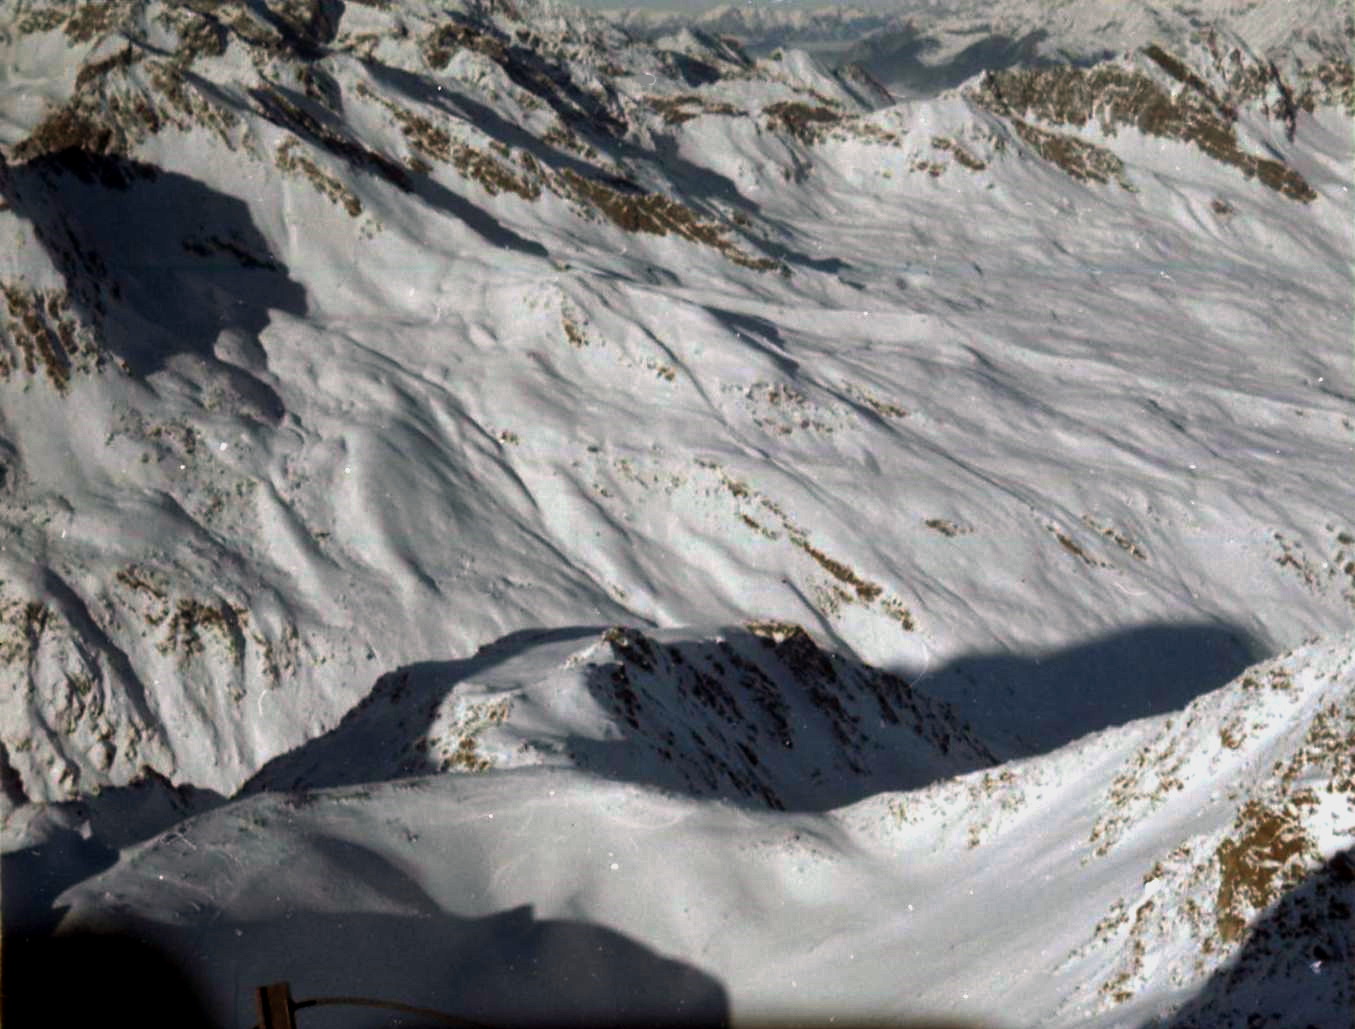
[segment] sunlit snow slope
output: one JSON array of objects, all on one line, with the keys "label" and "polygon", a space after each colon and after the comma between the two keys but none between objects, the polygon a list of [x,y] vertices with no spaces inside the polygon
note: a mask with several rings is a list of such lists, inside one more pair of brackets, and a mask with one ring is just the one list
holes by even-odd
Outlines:
[{"label": "sunlit snow slope", "polygon": [[[1215,636],[1214,685],[1254,655],[1351,622],[1352,489],[1338,470],[1351,457],[1349,119],[1338,88],[1312,78],[1289,140],[1284,122],[1212,78],[1196,87],[1142,52],[1107,67],[1111,85],[1064,84],[1086,110],[1018,110],[1061,95],[1056,84],[994,78],[926,103],[866,111],[854,86],[799,54],[750,66],[724,45],[688,38],[690,53],[652,49],[567,16],[348,5],[227,6],[212,14],[132,3],[13,11],[6,60],[4,451],[5,749],[30,798],[61,797],[133,776],[142,765],[228,792],[270,758],[333,725],[382,672],[414,660],[461,655],[516,628],[619,622],[676,625],[772,618],[796,622],[869,661],[915,674],[973,654],[1034,654],[1156,625],[1196,625]],[[977,719],[989,682],[946,688]],[[1124,718],[1184,703],[1178,695],[1126,703]],[[1010,747],[1051,743],[1032,723]],[[1242,107],[1229,122],[1209,97]]]},{"label": "sunlit snow slope", "polygon": [[[1179,1001],[1250,943],[1244,929],[1350,842],[1349,770],[1314,764],[1314,793],[1226,743],[1227,711],[1257,710],[1293,762],[1320,710],[1349,718],[1348,632],[1355,609],[1355,389],[1352,385],[1352,35],[1335,2],[1315,5],[1310,34],[1245,18],[1145,42],[1097,64],[1001,63],[903,104],[857,65],[832,70],[800,50],[754,61],[733,41],[686,29],[648,44],[595,17],[527,2],[8,3],[0,8],[0,775],[8,849],[44,884],[19,909],[41,921],[60,891],[175,821],[240,792],[246,799],[123,857],[107,886],[77,888],[81,918],[116,896],[152,921],[225,927],[286,917],[250,889],[151,904],[135,885],[149,869],[175,883],[296,853],[296,884],[332,865],[337,891],[296,907],[323,919],[362,909],[343,876],[369,876],[379,917],[486,916],[517,904],[614,930],[685,963],[700,1016],[851,1007],[821,976],[860,985],[860,1009],[1126,1024]],[[1010,881],[1012,935],[899,967],[868,914],[914,858],[858,819],[915,789],[935,798],[915,879],[930,899],[963,882],[926,932],[968,934]],[[511,889],[416,854],[389,882],[377,826],[412,818],[414,838],[442,840],[442,807],[525,812],[551,788],[586,815],[545,814],[561,862],[529,827],[513,837],[539,866]],[[611,899],[547,875],[583,861],[618,811],[680,833],[636,837],[640,855],[709,854],[668,865],[679,897],[705,897],[688,928],[661,904],[650,931],[634,880]],[[778,841],[802,824],[840,835],[855,899],[794,888],[736,857],[751,832]],[[1056,782],[1078,805],[1014,807],[1032,820],[988,861],[961,814],[984,775]],[[1180,789],[1120,784],[1139,746],[1169,746],[1189,704],[1202,720],[1177,753],[1192,762]],[[1224,839],[1251,839],[1277,868],[1263,887],[1228,887]],[[1250,664],[1323,636],[1290,672],[1300,691],[1246,687]],[[309,813],[237,850],[207,841],[298,803]],[[1172,898],[1159,931],[1131,888],[1157,861]],[[350,810],[370,867],[318,844]],[[1160,941],[1186,923],[1213,941],[1198,966]],[[1005,970],[1010,985],[970,991],[940,966]],[[512,846],[475,832],[458,842],[500,871]],[[1061,893],[1042,901],[1032,848],[1047,848]],[[1284,811],[1308,843],[1290,848],[1261,811]],[[1063,941],[1025,966],[1026,931]],[[860,921],[860,937],[810,912]],[[1086,12],[1049,24],[1087,33]],[[973,802],[1002,822],[1006,802]]]},{"label": "sunlit snow slope", "polygon": [[[787,695],[782,681],[747,678],[747,670],[835,665],[848,719],[862,713],[851,688],[861,678],[802,643],[723,632],[705,646],[633,633],[609,638],[519,639],[512,652],[449,691],[461,720],[449,735],[446,706],[427,718],[431,676],[397,698],[387,689],[312,755],[343,771],[336,754],[347,743],[363,779],[392,747],[397,718],[438,744],[460,734],[457,752],[500,769],[483,775],[435,775],[254,795],[191,820],[122,854],[115,866],[61,895],[67,943],[51,943],[50,959],[98,966],[103,1000],[56,1007],[75,1016],[138,995],[138,1009],[168,1026],[181,1011],[170,992],[146,1002],[134,985],[150,966],[123,940],[151,941],[191,975],[211,1021],[247,1025],[255,985],[286,979],[298,997],[362,995],[424,1005],[496,1025],[656,1023],[899,1024],[942,1017],[985,1026],[1166,1026],[1343,1025],[1353,1009],[1355,866],[1349,848],[1355,828],[1355,666],[1350,635],[1270,661],[1176,713],[1097,733],[1051,754],[910,789],[852,745],[846,769],[815,744],[812,719],[795,727],[792,751],[805,775],[784,812],[738,778],[773,783],[782,740],[758,740],[757,717],[723,732],[698,715]],[[716,660],[744,662],[717,701],[701,697],[679,673],[662,699],[644,686],[678,659],[698,672]],[[52,809],[47,856],[79,860],[78,824],[92,809]],[[144,813],[153,789],[120,791],[121,817],[93,815],[95,840]],[[634,686],[628,713],[610,713],[585,671]],[[675,734],[658,762],[647,730],[660,703]],[[765,759],[761,772],[729,744],[745,734]],[[570,746],[543,762],[539,742],[564,739]]]}]

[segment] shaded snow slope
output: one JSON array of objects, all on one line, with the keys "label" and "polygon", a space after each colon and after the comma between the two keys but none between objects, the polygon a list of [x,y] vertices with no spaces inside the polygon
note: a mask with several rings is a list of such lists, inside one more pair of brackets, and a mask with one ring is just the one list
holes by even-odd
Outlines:
[{"label": "shaded snow slope", "polygon": [[[1290,1024],[1337,1025],[1355,1002],[1346,970],[1355,954],[1349,848],[1355,829],[1355,668],[1350,637],[1268,661],[1179,711],[1096,734],[1042,758],[982,770],[912,791],[875,793],[833,812],[774,813],[756,796],[714,806],[686,792],[649,789],[644,764],[609,767],[602,778],[568,764],[255,796],[202,815],[123,853],[114,867],[62,896],[68,932],[128,927],[185,961],[213,1017],[239,1025],[253,984],[288,978],[297,996],[347,994],[395,998],[501,1024],[676,1017],[696,1020],[960,1017],[983,1024],[1136,1026],[1160,1014],[1172,1025]],[[546,641],[522,651],[549,666],[563,643]],[[703,760],[701,747],[680,736],[672,746],[688,760]],[[1204,982],[1209,987],[1172,1017],[1172,1011]],[[773,758],[780,744],[764,740],[758,753]]]},{"label": "shaded snow slope", "polygon": [[693,641],[676,629],[652,637],[633,629],[610,628],[581,647],[579,639],[552,653],[532,639],[501,641],[464,666],[409,669],[383,679],[332,733],[267,765],[244,790],[312,788],[375,781],[434,771],[477,771],[560,764],[698,796],[729,797],[779,810],[825,810],[869,792],[918,786],[997,763],[991,751],[949,707],[915,691],[903,679],[823,653],[799,626],[759,625]]}]

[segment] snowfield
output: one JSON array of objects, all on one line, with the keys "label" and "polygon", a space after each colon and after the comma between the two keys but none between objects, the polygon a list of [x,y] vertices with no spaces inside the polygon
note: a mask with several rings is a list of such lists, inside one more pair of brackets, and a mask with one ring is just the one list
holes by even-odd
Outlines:
[{"label": "snowfield", "polygon": [[[287,980],[298,998],[357,994],[431,1008],[493,1024],[849,1022],[1076,1027],[1349,1025],[1355,1012],[1355,520],[1355,433],[1351,19],[1343,4],[1208,4],[1192,12],[1093,2],[907,12],[911,43],[867,38],[841,67],[802,49],[755,56],[701,25],[582,13],[535,0],[4,3],[0,17],[0,726],[5,1018],[76,1023],[123,1008],[155,1024],[251,1025],[256,986]],[[742,15],[751,32],[847,32],[841,17]],[[85,990],[38,989],[73,966],[92,970]],[[372,1026],[372,1012],[333,1010],[314,1023]]]}]

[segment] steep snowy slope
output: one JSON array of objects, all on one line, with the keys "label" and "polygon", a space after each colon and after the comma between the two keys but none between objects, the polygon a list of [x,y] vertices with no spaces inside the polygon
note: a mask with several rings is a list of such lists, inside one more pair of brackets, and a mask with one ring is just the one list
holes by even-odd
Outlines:
[{"label": "steep snowy slope", "polygon": [[866,659],[910,674],[969,653],[1034,653],[1159,623],[1212,622],[1237,639],[1205,684],[1217,686],[1258,651],[1350,623],[1350,487],[1330,471],[1349,458],[1354,413],[1345,373],[1350,316],[1349,115],[1320,89],[1286,118],[1242,94],[1235,124],[1183,87],[1173,65],[1138,53],[1110,77],[1124,97],[1103,125],[1082,110],[1035,110],[1001,78],[926,103],[874,110],[858,84],[797,53],[756,63],[708,36],[660,50],[562,12],[311,4],[166,8],[132,2],[79,8],[19,5],[7,29],[1,270],[5,286],[5,749],[27,797],[54,798],[129,779],[142,767],[229,793],[272,757],[333,726],[381,673],[416,660],[454,658],[520,627],[622,622],[674,625],[771,619],[799,622]]},{"label": "steep snowy slope", "polygon": [[[1355,607],[1355,408],[1350,35],[1335,3],[1315,6],[1302,39],[1258,4],[1209,32],[1133,36],[1122,52],[1089,4],[1058,6],[1047,24],[1115,51],[1106,61],[1054,68],[1053,34],[1030,67],[999,60],[924,98],[895,104],[867,74],[792,49],[755,61],[733,40],[686,28],[647,44],[602,19],[534,2],[8,2],[0,8],[0,761],[6,930],[139,924],[190,969],[213,1020],[246,1025],[251,986],[290,977],[299,992],[371,993],[497,1019],[544,1019],[557,996],[577,1018],[638,1018],[676,997],[691,1018],[951,1014],[999,1024],[1136,1025],[1182,1004],[1182,1026],[1312,1003],[1314,1024],[1349,1009],[1349,895],[1352,612]],[[1003,6],[1019,28],[1039,5]]]},{"label": "steep snowy slope", "polygon": [[[965,1018],[964,1024],[1137,1026],[1158,1015],[1174,1026],[1340,1024],[1355,1007],[1349,968],[1355,952],[1350,844],[1355,835],[1355,639],[1349,637],[1269,661],[1178,712],[1094,735],[1046,756],[897,793],[883,779],[855,778],[858,800],[829,812],[771,813],[761,798],[733,792],[734,804],[710,804],[701,785],[654,791],[643,762],[612,765],[601,778],[571,764],[253,796],[199,817],[124,853],[114,867],[62,896],[68,933],[131,927],[183,963],[219,1024],[246,1025],[253,986],[286,978],[297,997],[359,995],[430,1006],[493,1024],[814,1019],[907,1024],[907,1018]],[[525,644],[516,669],[556,665],[565,649],[592,660],[605,640]],[[720,775],[724,763],[680,734],[674,760]],[[582,685],[555,682],[555,703],[597,707]],[[594,724],[633,746],[644,736],[615,715]],[[623,667],[666,646],[632,633]],[[730,683],[730,702],[755,707],[759,688]],[[168,1016],[163,998],[142,1006],[150,1018]],[[758,752],[774,759],[779,743],[764,740]],[[824,783],[836,793],[852,776]]]}]

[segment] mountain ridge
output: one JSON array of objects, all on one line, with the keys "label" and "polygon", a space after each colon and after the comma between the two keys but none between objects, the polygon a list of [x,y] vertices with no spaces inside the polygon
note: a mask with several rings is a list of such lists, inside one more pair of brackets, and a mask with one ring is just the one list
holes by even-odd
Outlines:
[{"label": "mountain ridge", "polygon": [[[569,978],[579,1019],[653,1002],[566,952],[595,945],[721,1019],[914,1014],[1130,1029],[1309,1009],[1315,1022],[1349,1008],[1349,988],[1328,971],[1349,953],[1351,681],[1355,495],[1341,476],[1355,433],[1348,365],[1352,256],[1349,32],[1327,4],[1301,40],[1264,4],[1216,27],[1159,11],[1166,33],[1104,53],[1080,50],[1104,5],[1060,5],[1038,39],[1029,3],[916,28],[911,98],[830,50],[753,49],[692,24],[647,41],[599,16],[542,3],[119,3],[7,3],[0,33],[0,780],[7,914],[68,937],[107,925],[202,961],[204,1004],[231,1020],[253,984],[291,977],[299,991],[371,991],[487,1019],[545,1018],[549,983]],[[542,971],[534,986],[483,958],[499,949]],[[471,967],[497,988],[458,995]]]}]

